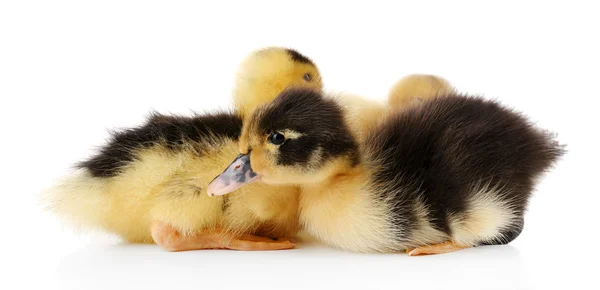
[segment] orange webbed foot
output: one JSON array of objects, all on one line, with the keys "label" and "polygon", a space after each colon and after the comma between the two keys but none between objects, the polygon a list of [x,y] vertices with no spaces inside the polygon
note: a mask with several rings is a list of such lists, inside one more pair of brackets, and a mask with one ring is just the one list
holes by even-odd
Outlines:
[{"label": "orange webbed foot", "polygon": [[463,249],[469,248],[470,246],[458,244],[452,241],[448,241],[443,243],[433,245],[429,245],[406,250],[406,254],[409,256],[417,256],[428,255],[448,253],[456,251]]},{"label": "orange webbed foot", "polygon": [[181,251],[211,249],[225,249],[250,251],[282,250],[295,248],[295,244],[286,239],[275,240],[264,237],[249,235],[244,235],[237,237],[225,231],[217,229],[205,230],[199,232],[193,235],[183,235],[176,229],[170,225],[160,222],[154,222],[151,229],[153,238],[156,243],[163,248],[170,251]]}]

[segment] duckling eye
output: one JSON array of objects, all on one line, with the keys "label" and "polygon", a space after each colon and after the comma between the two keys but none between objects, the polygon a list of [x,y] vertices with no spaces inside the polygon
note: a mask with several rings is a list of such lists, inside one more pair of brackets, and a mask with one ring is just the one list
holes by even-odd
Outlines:
[{"label": "duckling eye", "polygon": [[279,145],[283,144],[285,140],[285,136],[283,134],[276,132],[272,133],[271,133],[268,138],[269,142],[275,145]]},{"label": "duckling eye", "polygon": [[310,82],[312,79],[312,77],[310,73],[306,73],[305,75],[304,73],[303,79],[308,82]]}]

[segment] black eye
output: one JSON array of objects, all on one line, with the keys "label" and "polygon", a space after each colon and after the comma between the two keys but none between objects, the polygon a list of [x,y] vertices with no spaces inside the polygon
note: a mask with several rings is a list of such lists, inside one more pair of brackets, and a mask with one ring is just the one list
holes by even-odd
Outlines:
[{"label": "black eye", "polygon": [[310,73],[306,73],[303,77],[304,80],[308,82],[310,82],[312,79],[312,77]]},{"label": "black eye", "polygon": [[268,138],[269,142],[270,142],[275,145],[279,145],[283,144],[285,140],[285,136],[283,134],[276,132],[272,133],[271,133]]}]

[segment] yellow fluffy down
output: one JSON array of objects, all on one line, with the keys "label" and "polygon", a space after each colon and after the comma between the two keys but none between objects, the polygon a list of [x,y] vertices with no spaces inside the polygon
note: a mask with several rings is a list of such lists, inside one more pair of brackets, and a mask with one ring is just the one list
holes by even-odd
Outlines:
[{"label": "yellow fluffy down", "polygon": [[346,121],[354,135],[358,139],[359,143],[379,122],[385,118],[389,111],[387,105],[376,100],[372,100],[355,95],[348,94],[344,94],[335,98],[336,100],[344,108]]},{"label": "yellow fluffy down", "polygon": [[454,91],[454,87],[446,80],[438,76],[433,75],[413,74],[402,78],[391,87],[388,97],[388,104],[394,108],[403,108],[410,105],[416,101],[420,101],[431,98],[445,95]]},{"label": "yellow fluffy down", "polygon": [[[273,237],[290,237],[297,231],[297,189],[293,187],[272,186],[253,184],[240,189],[227,197],[208,197],[206,190],[208,183],[226,167],[237,155],[237,146],[233,141],[223,140],[224,145],[211,148],[201,157],[189,151],[174,153],[159,146],[138,152],[139,160],[124,169],[117,177],[103,178],[92,177],[86,169],[80,169],[70,176],[62,180],[44,193],[44,198],[49,208],[59,216],[85,229],[100,229],[118,235],[128,242],[153,243],[150,231],[151,222],[155,220],[171,224],[185,234],[191,234],[202,229],[220,227],[228,229],[235,233],[253,233]],[[228,210],[223,212],[226,201]]]},{"label": "yellow fluffy down", "polygon": [[[236,85],[233,94],[233,98],[234,106],[242,117],[249,117],[253,110],[257,107],[273,100],[280,92],[289,87],[306,87],[321,90],[323,87],[321,76],[317,67],[310,63],[305,63],[293,61],[286,49],[278,47],[269,47],[257,51],[251,54],[245,59],[241,63],[236,74]],[[309,82],[304,79],[304,74],[309,74],[311,78]]]},{"label": "yellow fluffy down", "polygon": [[389,93],[388,98],[388,104],[374,100],[351,94],[336,94],[335,98],[344,108],[347,123],[359,142],[369,132],[382,120],[391,112],[417,104],[425,99],[442,96],[450,93],[454,91],[453,86],[446,80],[438,76],[432,75],[414,74],[403,77],[394,84]]}]

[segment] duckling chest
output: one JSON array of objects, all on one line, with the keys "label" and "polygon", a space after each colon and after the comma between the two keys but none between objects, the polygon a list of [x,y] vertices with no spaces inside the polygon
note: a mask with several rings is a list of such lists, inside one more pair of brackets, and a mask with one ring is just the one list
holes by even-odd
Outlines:
[{"label": "duckling chest", "polygon": [[397,247],[394,232],[390,221],[386,204],[373,197],[369,192],[362,190],[353,191],[329,189],[307,189],[302,192],[300,200],[300,218],[303,228],[315,238],[329,245],[342,249],[359,252],[384,252]]},{"label": "duckling chest", "polygon": [[290,237],[294,235],[298,229],[299,225],[298,218],[298,191],[297,187],[270,186],[257,184],[253,184],[243,189],[236,194],[230,195],[225,210],[225,217],[224,221],[227,227],[232,230],[237,232],[248,233],[271,237]]}]

